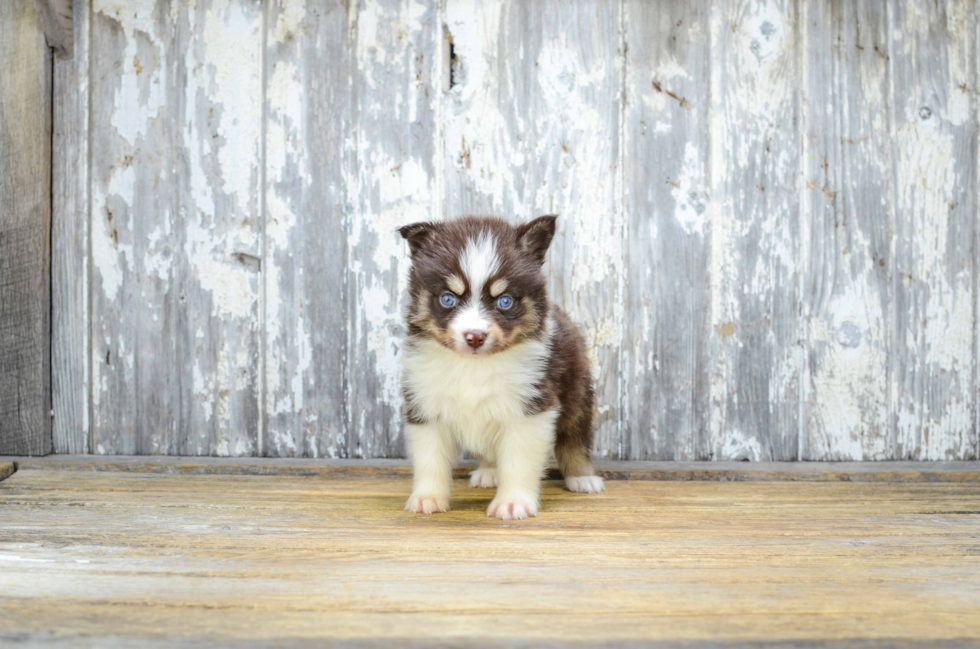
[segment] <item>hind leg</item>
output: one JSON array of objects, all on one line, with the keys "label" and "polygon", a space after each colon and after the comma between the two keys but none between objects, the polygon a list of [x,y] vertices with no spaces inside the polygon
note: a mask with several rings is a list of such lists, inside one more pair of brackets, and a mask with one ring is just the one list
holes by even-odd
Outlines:
[{"label": "hind leg", "polygon": [[556,442],[555,451],[556,460],[565,480],[566,487],[571,491],[585,493],[598,493],[604,490],[604,480],[596,474],[594,467],[591,461],[589,448],[574,438],[564,436]]},{"label": "hind leg", "polygon": [[490,488],[498,487],[498,479],[496,467],[493,463],[481,458],[479,468],[471,472],[470,477],[470,483],[471,487]]}]

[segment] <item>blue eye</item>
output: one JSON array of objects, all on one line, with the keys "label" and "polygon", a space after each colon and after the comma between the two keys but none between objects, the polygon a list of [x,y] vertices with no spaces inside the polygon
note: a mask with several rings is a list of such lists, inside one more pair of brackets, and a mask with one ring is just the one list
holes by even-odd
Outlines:
[{"label": "blue eye", "polygon": [[502,295],[497,300],[497,307],[502,310],[507,310],[511,308],[513,304],[513,299],[507,295]]},{"label": "blue eye", "polygon": [[455,306],[457,301],[456,295],[450,292],[446,292],[441,295],[440,301],[442,305],[447,308],[451,308]]}]

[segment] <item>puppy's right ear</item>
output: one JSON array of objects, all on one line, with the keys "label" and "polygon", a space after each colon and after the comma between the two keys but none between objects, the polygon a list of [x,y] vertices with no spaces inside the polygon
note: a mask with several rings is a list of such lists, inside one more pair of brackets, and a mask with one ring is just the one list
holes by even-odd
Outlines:
[{"label": "puppy's right ear", "polygon": [[416,255],[422,249],[437,226],[433,223],[427,222],[420,222],[400,227],[399,232],[402,237],[408,241],[412,255]]},{"label": "puppy's right ear", "polygon": [[547,215],[539,217],[517,227],[516,232],[518,242],[522,249],[528,253],[540,266],[544,263],[546,253],[555,234],[557,215]]}]

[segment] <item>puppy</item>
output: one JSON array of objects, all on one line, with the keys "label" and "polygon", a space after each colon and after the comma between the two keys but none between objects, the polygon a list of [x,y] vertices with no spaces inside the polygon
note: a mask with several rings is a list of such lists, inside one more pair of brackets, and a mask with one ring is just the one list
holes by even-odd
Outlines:
[{"label": "puppy", "polygon": [[593,493],[605,488],[590,459],[594,394],[582,338],[566,314],[549,302],[541,268],[555,232],[556,216],[542,216],[516,228],[499,218],[468,217],[441,223],[415,223],[399,230],[410,246],[412,260],[403,381],[408,446],[414,469],[413,491],[404,509],[427,514],[449,510],[453,467],[461,448],[480,458],[480,468],[471,474],[471,486],[498,488],[486,514],[505,520],[524,519],[538,514],[540,482],[552,451],[570,491]]}]

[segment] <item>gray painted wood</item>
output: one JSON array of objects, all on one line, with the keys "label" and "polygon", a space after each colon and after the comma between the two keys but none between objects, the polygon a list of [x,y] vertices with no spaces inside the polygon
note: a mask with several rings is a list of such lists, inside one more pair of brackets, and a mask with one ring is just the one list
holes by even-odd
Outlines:
[{"label": "gray painted wood", "polygon": [[803,192],[804,315],[807,332],[805,427],[801,457],[808,460],[884,460],[894,456],[889,382],[891,377],[892,267],[895,219],[889,107],[889,32],[886,5],[873,0],[866,2],[809,3],[804,20],[804,187]]},{"label": "gray painted wood", "polygon": [[0,454],[42,455],[51,452],[50,332],[51,106],[51,53],[46,44],[32,0],[13,0],[0,3],[0,182]]},{"label": "gray painted wood", "polygon": [[974,408],[978,397],[975,372],[977,340],[975,301],[977,273],[975,238],[977,223],[977,78],[976,3],[969,0],[955,1],[910,0],[890,3],[893,122],[892,135],[895,170],[896,229],[893,276],[894,296],[893,408],[896,419],[895,459],[946,460],[977,457]]},{"label": "gray painted wood", "polygon": [[350,457],[386,457],[403,453],[400,384],[399,349],[404,332],[403,306],[407,291],[408,249],[395,230],[403,224],[441,218],[441,202],[437,199],[438,139],[437,116],[441,77],[442,30],[436,2],[417,3],[409,0],[364,0],[351,7],[351,119],[348,190],[352,208],[348,237],[348,364],[347,368],[348,426],[347,452]]},{"label": "gray painted wood", "polygon": [[539,215],[559,213],[558,230],[546,263],[552,299],[573,317],[586,339],[597,393],[595,453],[600,457],[618,457],[621,451],[620,398],[624,268],[619,139],[622,62],[620,6],[604,1],[559,4],[540,1],[519,3],[451,1],[446,4],[446,23],[454,57],[444,116],[445,132],[445,216],[491,212],[521,223]]},{"label": "gray painted wood", "polygon": [[760,3],[732,0],[712,4],[710,59],[711,70],[710,165],[711,278],[712,370],[710,381],[712,453],[713,459],[789,460],[798,458],[802,334],[800,319],[800,226],[799,222],[801,150],[799,100],[801,48],[796,3]]},{"label": "gray painted wood", "polygon": [[627,3],[625,22],[627,50],[625,89],[628,107],[623,136],[628,233],[626,252],[627,285],[624,295],[627,327],[623,343],[625,384],[623,391],[629,457],[674,460],[710,459],[709,399],[711,330],[710,228],[708,60],[706,46],[710,27],[708,3],[683,1],[653,4],[637,0]]},{"label": "gray painted wood", "polygon": [[76,61],[58,63],[55,73],[54,386],[56,448],[70,452],[385,457],[402,455],[399,377],[408,250],[394,230],[407,222],[492,212],[520,222],[542,213],[562,213],[548,268],[553,295],[585,332],[599,389],[597,456],[642,459],[788,460],[975,459],[980,441],[977,347],[977,158],[978,18],[980,7],[970,0],[717,2],[477,1],[228,0],[112,2],[93,0],[90,11],[76,11]]},{"label": "gray painted wood", "polygon": [[265,251],[263,256],[265,351],[265,414],[262,453],[273,456],[340,457],[346,455],[346,415],[344,393],[346,354],[346,287],[347,247],[345,228],[347,198],[345,148],[349,130],[350,72],[347,4],[341,0],[308,0],[304,2],[270,3],[267,16],[265,151]]},{"label": "gray painted wood", "polygon": [[54,61],[53,99],[52,212],[52,364],[53,442],[55,453],[89,453],[89,364],[90,360],[89,291],[89,98],[89,1],[75,0],[77,11],[73,12],[74,52],[72,58]]}]

